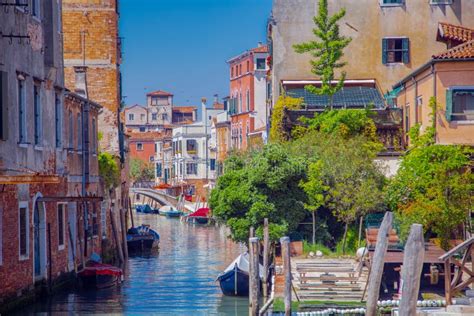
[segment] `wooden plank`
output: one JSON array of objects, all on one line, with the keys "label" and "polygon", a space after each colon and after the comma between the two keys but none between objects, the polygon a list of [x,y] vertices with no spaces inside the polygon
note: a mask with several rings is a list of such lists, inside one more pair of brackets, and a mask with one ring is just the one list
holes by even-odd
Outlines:
[{"label": "wooden plank", "polygon": [[259,311],[259,274],[258,245],[259,239],[256,237],[250,237],[249,240],[249,316],[257,316]]},{"label": "wooden plank", "polygon": [[373,260],[371,268],[371,272],[368,283],[368,295],[366,313],[367,316],[376,316],[377,310],[377,304],[381,283],[384,265],[384,258],[387,251],[388,245],[388,236],[391,229],[392,228],[393,214],[392,212],[386,212],[378,233],[377,243]]},{"label": "wooden plank", "polygon": [[462,250],[470,245],[474,243],[474,236],[469,239],[458,245],[438,258],[443,261],[444,261],[448,258],[452,257],[454,255],[458,252]]},{"label": "wooden plank", "polygon": [[328,276],[317,276],[319,277],[313,276],[306,276],[298,278],[301,280],[312,280],[331,281],[356,281],[359,279],[356,277],[346,277]]},{"label": "wooden plank", "polygon": [[399,312],[400,315],[416,315],[416,308],[420,285],[420,279],[423,267],[424,247],[424,242],[422,225],[418,224],[413,224],[411,227],[409,236],[405,248],[405,254],[402,269],[402,281],[403,279],[402,295]]},{"label": "wooden plank", "polygon": [[282,258],[283,260],[283,272],[285,281],[284,286],[284,298],[285,312],[285,316],[291,316],[291,289],[292,281],[290,255],[290,240],[288,236],[280,238]]}]

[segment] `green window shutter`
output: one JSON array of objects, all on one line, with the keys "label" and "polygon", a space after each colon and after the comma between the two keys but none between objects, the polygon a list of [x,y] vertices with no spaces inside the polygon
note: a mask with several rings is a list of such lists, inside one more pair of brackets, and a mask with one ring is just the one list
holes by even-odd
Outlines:
[{"label": "green window shutter", "polygon": [[447,121],[450,122],[452,119],[453,98],[453,90],[451,89],[447,89],[446,94],[446,109],[445,113]]},{"label": "green window shutter", "polygon": [[404,38],[402,42],[403,56],[403,62],[404,64],[408,64],[410,62],[409,45],[409,40],[408,38]]},{"label": "green window shutter", "polygon": [[382,64],[387,64],[387,53],[388,43],[388,39],[382,39]]},{"label": "green window shutter", "polygon": [[8,95],[7,72],[0,72],[0,140],[7,140],[8,134]]}]

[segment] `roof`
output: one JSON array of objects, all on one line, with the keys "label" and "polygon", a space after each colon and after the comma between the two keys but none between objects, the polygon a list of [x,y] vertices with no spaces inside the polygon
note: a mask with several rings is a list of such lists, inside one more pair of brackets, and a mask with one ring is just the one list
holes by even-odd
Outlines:
[{"label": "roof", "polygon": [[173,106],[172,109],[173,112],[187,113],[191,113],[197,110],[197,107],[195,106]]},{"label": "roof", "polygon": [[[382,96],[376,88],[359,86],[361,87],[344,87],[333,96],[333,106],[336,108],[340,107],[355,108],[363,108],[372,104],[376,108],[384,108],[384,102]],[[328,106],[329,102],[329,97],[326,95],[318,95],[308,92],[305,88],[287,89],[287,95],[296,98],[304,98],[304,104],[309,108],[324,108]]]},{"label": "roof", "polygon": [[133,108],[138,107],[145,109],[146,109],[146,107],[138,104],[136,104],[131,106],[125,107],[125,111],[129,110]]},{"label": "roof", "polygon": [[230,58],[227,62],[227,63],[231,63],[234,62],[234,61],[247,56],[252,53],[267,53],[269,52],[268,47],[267,45],[259,45],[259,46],[246,51],[234,57]]},{"label": "roof", "polygon": [[451,24],[443,22],[438,23],[438,40],[442,40],[446,41],[451,40],[462,42],[466,42],[474,39],[474,30],[470,28]]},{"label": "roof", "polygon": [[130,133],[130,141],[154,141],[162,138],[164,135],[160,132],[150,131],[152,132],[144,132],[138,133],[134,132]]},{"label": "roof", "polygon": [[255,48],[251,49],[251,52],[256,53],[267,53],[268,51],[268,46],[266,45],[261,45]]},{"label": "roof", "polygon": [[170,93],[162,90],[156,90],[158,91],[151,92],[146,95],[148,96],[172,96],[174,95]]},{"label": "roof", "polygon": [[454,47],[444,52],[437,55],[433,55],[432,58],[436,60],[445,59],[463,59],[474,58],[474,40],[471,40],[465,43]]}]

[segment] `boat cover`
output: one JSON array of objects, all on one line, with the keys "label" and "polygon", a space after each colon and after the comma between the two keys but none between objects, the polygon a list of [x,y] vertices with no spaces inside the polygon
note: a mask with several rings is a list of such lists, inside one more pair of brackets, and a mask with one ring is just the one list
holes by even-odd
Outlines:
[{"label": "boat cover", "polygon": [[94,262],[89,262],[87,267],[80,271],[79,274],[84,276],[103,275],[110,275],[121,276],[123,271],[119,268],[111,265]]},{"label": "boat cover", "polygon": [[[224,274],[232,270],[234,270],[235,264],[241,270],[247,272],[248,274],[249,270],[249,256],[248,252],[247,252],[240,255],[225,269],[223,274]],[[259,264],[259,272],[260,278],[263,278],[263,265]]]},{"label": "boat cover", "polygon": [[199,208],[198,210],[193,213],[188,216],[190,217],[208,217],[210,209],[208,208]]},{"label": "boat cover", "polygon": [[170,212],[177,212],[177,209],[171,206],[167,205],[163,206],[159,209],[159,212],[165,212],[163,213]]}]

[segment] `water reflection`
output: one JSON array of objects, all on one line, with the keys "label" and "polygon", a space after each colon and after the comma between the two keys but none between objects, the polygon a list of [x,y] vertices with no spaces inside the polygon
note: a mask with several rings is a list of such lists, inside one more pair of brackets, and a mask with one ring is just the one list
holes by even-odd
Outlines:
[{"label": "water reflection", "polygon": [[35,304],[18,313],[73,314],[81,313],[104,314],[136,314],[171,315],[244,315],[248,313],[248,302],[246,298],[223,297],[215,278],[244,248],[227,239],[225,229],[221,228],[200,226],[183,223],[176,219],[172,219],[150,214],[140,214],[134,219],[137,224],[146,223],[158,231],[161,237],[159,253],[130,257],[125,272],[126,281],[120,287],[98,291],[78,291],[74,290],[58,295],[47,301]]}]

